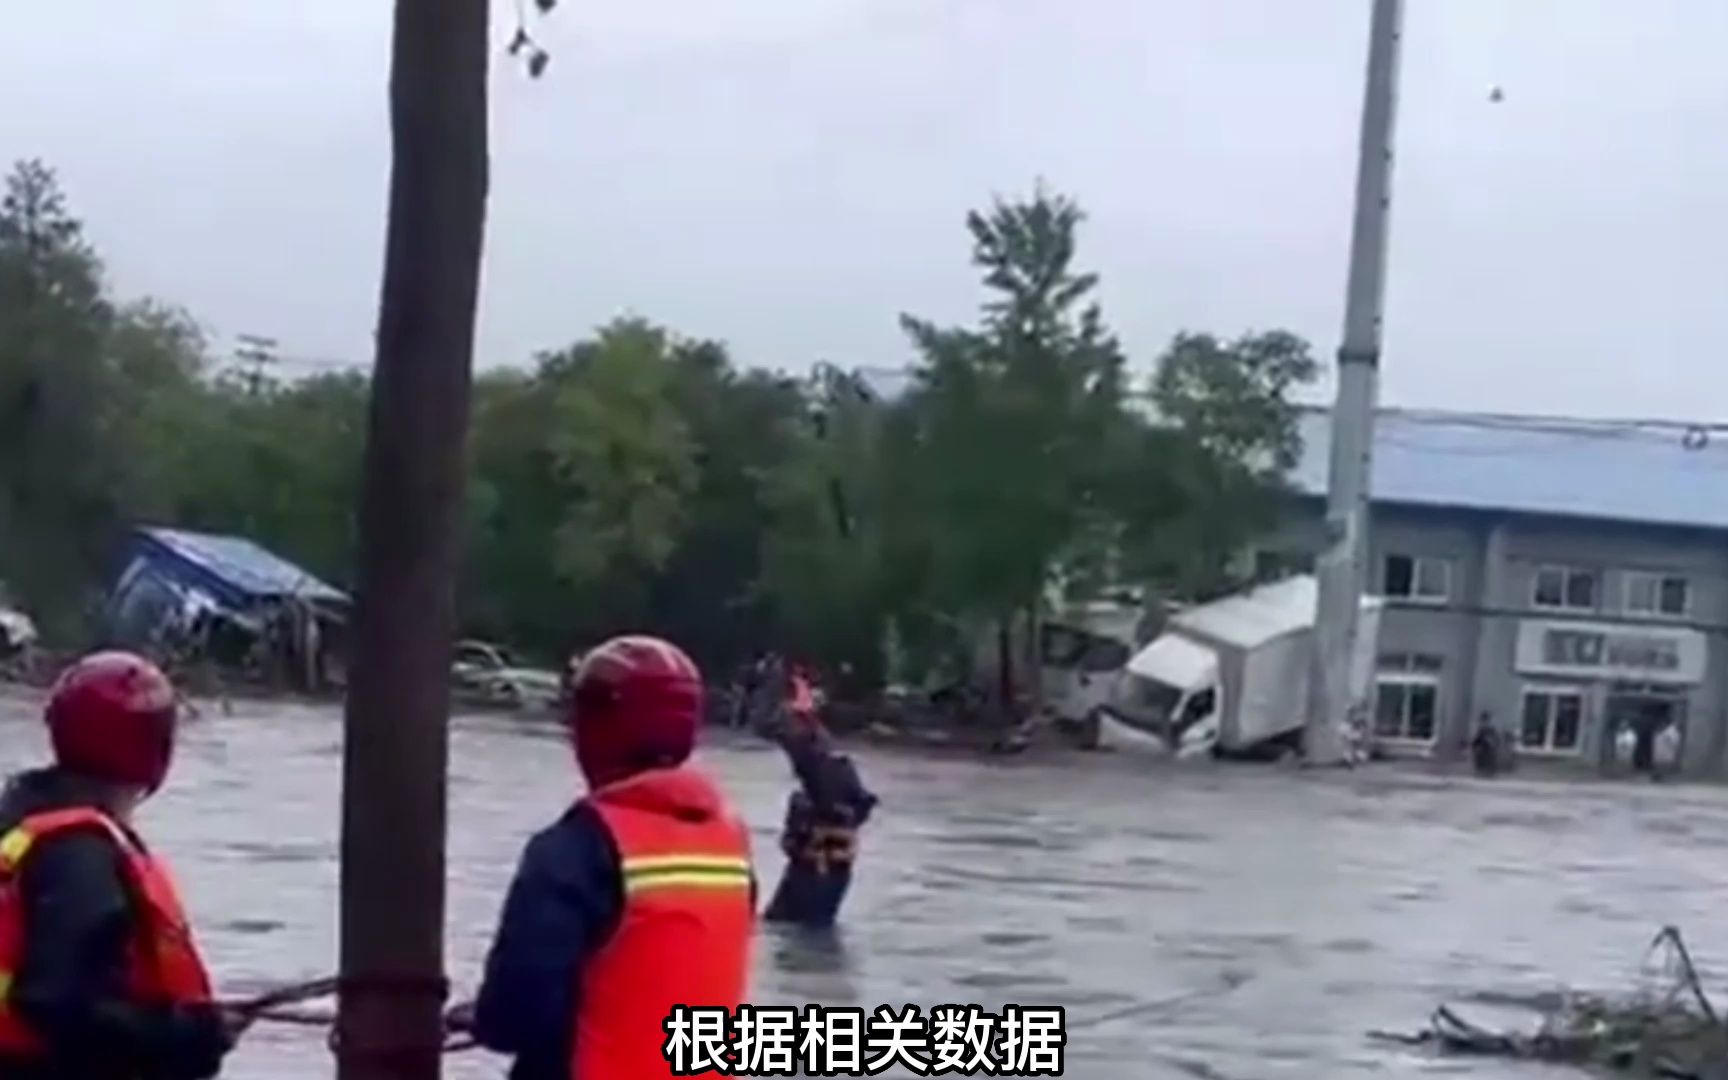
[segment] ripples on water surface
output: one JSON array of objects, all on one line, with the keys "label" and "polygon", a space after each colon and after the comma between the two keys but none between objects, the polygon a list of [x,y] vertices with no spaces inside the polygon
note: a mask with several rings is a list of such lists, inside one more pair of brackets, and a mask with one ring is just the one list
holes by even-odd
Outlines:
[{"label": "ripples on water surface", "polygon": [[[1056,1003],[1069,1008],[1069,1076],[1091,1078],[1537,1077],[1557,1074],[1495,1062],[1437,1062],[1365,1042],[1366,1029],[1417,1027],[1437,1001],[1483,991],[1517,994],[1568,985],[1628,987],[1654,929],[1669,921],[1683,927],[1708,977],[1728,955],[1728,929],[1720,915],[1728,879],[1728,794],[1713,788],[1433,780],[1387,771],[1321,778],[1250,766],[1174,768],[1105,755],[1050,763],[983,762],[864,752],[861,763],[883,801],[839,937],[815,940],[764,930],[753,997],[766,1003]],[[319,976],[334,967],[340,743],[335,713],[305,708],[244,706],[190,726],[170,787],[144,811],[143,828],[173,860],[218,976],[230,987]],[[493,717],[459,720],[451,750],[450,965],[459,988],[471,985],[521,842],[575,794],[573,763],[552,731]],[[764,880],[778,876],[776,829],[790,779],[779,755],[762,744],[726,740],[704,751],[752,821]],[[265,1028],[250,1035],[226,1075],[276,1080],[331,1074],[330,1060],[317,1033]],[[0,698],[0,744],[11,767],[40,759],[43,740],[26,701]],[[459,1080],[503,1075],[499,1061],[470,1053],[453,1059],[447,1074]]]}]

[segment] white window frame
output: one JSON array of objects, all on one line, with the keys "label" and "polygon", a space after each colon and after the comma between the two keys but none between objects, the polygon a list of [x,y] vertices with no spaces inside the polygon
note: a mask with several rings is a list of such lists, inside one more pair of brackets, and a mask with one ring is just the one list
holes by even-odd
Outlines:
[{"label": "white window frame", "polygon": [[1413,675],[1437,679],[1445,669],[1446,658],[1443,654],[1415,652],[1404,650],[1388,650],[1377,655],[1376,670],[1380,676],[1392,676]]},{"label": "white window frame", "polygon": [[[1543,564],[1538,566],[1531,580],[1531,605],[1534,609],[1553,611],[1598,612],[1602,607],[1603,575],[1599,570],[1582,567],[1557,564]],[[1593,579],[1593,603],[1588,606],[1573,606],[1567,602],[1570,582],[1574,576],[1584,576]],[[1546,573],[1562,574],[1560,603],[1556,604],[1544,603],[1540,598],[1542,577]]]},{"label": "white window frame", "polygon": [[[1377,673],[1374,681],[1375,699],[1371,729],[1376,740],[1396,745],[1412,747],[1432,747],[1438,742],[1443,722],[1443,714],[1440,676],[1435,674],[1396,670],[1386,670]],[[1381,734],[1378,727],[1378,703],[1381,686],[1425,686],[1432,689],[1434,702],[1434,723],[1432,735],[1427,739],[1415,738],[1404,735],[1393,736]],[[1406,697],[1402,728],[1407,732],[1409,701]]]},{"label": "white window frame", "polygon": [[[1453,579],[1453,560],[1447,557],[1389,552],[1380,559],[1379,593],[1385,598],[1399,600],[1407,603],[1438,606],[1445,605],[1451,598]],[[1408,559],[1411,564],[1411,592],[1406,595],[1395,595],[1386,591],[1387,565],[1393,558]],[[1421,592],[1424,566],[1436,566],[1440,569],[1441,591],[1437,594],[1425,594]]]},{"label": "white window frame", "polygon": [[[1554,757],[1576,757],[1582,753],[1590,717],[1590,695],[1587,686],[1575,684],[1541,684],[1525,684],[1521,692],[1515,732],[1515,745],[1518,753]],[[1551,703],[1544,744],[1540,746],[1529,745],[1524,740],[1524,720],[1528,699],[1539,696],[1556,700],[1567,697],[1576,697],[1579,703],[1579,721],[1577,743],[1571,748],[1559,748],[1552,746],[1555,727],[1555,706]]]},{"label": "white window frame", "polygon": [[[1685,619],[1690,616],[1692,604],[1692,581],[1685,573],[1672,572],[1629,570],[1624,573],[1623,596],[1623,609],[1626,613],[1639,615],[1655,619]],[[1684,588],[1683,605],[1678,612],[1661,611],[1660,604],[1663,585],[1671,580],[1680,582]],[[1640,608],[1633,605],[1634,584],[1645,581],[1651,585],[1651,596],[1657,606],[1649,608]]]}]

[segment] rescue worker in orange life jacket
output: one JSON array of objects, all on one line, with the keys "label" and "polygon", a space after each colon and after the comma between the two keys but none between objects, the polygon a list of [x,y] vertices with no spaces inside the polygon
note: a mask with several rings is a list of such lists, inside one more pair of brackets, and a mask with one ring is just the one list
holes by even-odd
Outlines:
[{"label": "rescue worker in orange life jacket", "polygon": [[241,1026],[239,1017],[214,1003],[209,978],[190,935],[179,899],[163,864],[148,851],[131,824],[132,811],[163,784],[170,764],[178,699],[168,679],[152,664],[128,653],[105,652],[88,656],[68,668],[54,688],[44,711],[56,764],[16,775],[0,797],[0,1080],[199,1080],[216,1075]]},{"label": "rescue worker in orange life jacket", "polygon": [[471,1014],[452,1016],[452,1026],[469,1027],[480,1045],[514,1057],[511,1080],[641,1080],[673,1076],[662,1049],[667,1039],[664,1023],[675,1005],[736,1007],[744,1001],[755,900],[746,827],[710,777],[688,762],[703,713],[703,683],[695,664],[677,647],[652,637],[628,636],[607,641],[585,656],[573,678],[566,711],[589,794],[525,845]]}]

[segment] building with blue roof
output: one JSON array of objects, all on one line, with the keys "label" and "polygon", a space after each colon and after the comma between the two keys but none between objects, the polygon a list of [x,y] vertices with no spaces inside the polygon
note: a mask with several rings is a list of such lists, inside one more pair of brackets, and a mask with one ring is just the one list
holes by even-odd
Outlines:
[{"label": "building with blue roof", "polygon": [[[1716,442],[1705,429],[1657,422],[1605,422],[1385,410],[1377,419],[1372,466],[1371,586],[1388,600],[1381,633],[1375,726],[1385,745],[1448,756],[1462,751],[1478,724],[1493,723],[1526,754],[1568,759],[1609,770],[1669,762],[1692,774],[1720,774],[1728,746],[1728,440]],[[1330,418],[1318,409],[1303,416],[1304,454],[1292,477],[1301,504],[1287,525],[1254,553],[1264,567],[1309,562],[1322,546]]]}]

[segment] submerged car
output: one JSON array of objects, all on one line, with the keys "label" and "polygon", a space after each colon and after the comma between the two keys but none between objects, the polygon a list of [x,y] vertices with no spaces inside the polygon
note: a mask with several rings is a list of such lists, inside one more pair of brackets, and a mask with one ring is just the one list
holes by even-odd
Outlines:
[{"label": "submerged car", "polygon": [[452,668],[452,678],[455,689],[484,705],[516,709],[552,707],[560,700],[564,682],[557,672],[524,666],[502,647],[484,641],[466,640],[458,643]]},{"label": "submerged car", "polygon": [[24,611],[10,602],[4,585],[0,583],[0,660],[16,656],[37,642],[38,634],[34,623]]}]

